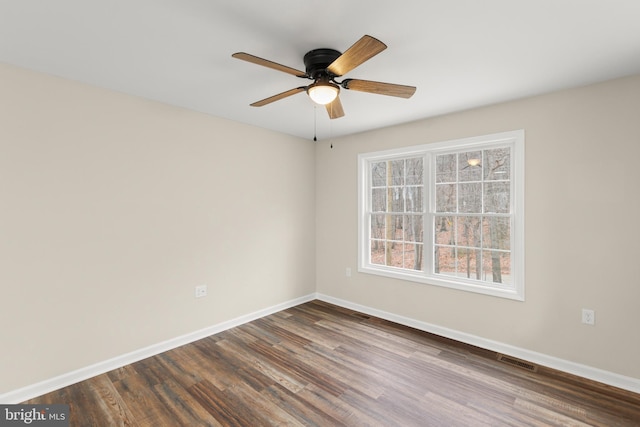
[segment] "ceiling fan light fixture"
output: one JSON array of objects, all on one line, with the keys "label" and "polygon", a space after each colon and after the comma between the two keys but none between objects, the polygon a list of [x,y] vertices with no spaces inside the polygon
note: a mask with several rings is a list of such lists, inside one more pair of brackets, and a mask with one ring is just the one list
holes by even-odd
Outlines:
[{"label": "ceiling fan light fixture", "polygon": [[321,105],[325,105],[330,103],[334,101],[338,95],[339,91],[339,87],[335,84],[325,81],[317,81],[307,87],[307,92],[312,101],[316,103]]}]

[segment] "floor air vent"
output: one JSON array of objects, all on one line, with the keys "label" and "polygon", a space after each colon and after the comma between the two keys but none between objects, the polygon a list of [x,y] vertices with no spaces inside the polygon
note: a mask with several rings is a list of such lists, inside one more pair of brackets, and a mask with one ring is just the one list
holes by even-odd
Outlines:
[{"label": "floor air vent", "polygon": [[497,360],[501,362],[527,370],[531,372],[537,372],[538,366],[528,362],[515,358],[502,354],[497,354]]}]

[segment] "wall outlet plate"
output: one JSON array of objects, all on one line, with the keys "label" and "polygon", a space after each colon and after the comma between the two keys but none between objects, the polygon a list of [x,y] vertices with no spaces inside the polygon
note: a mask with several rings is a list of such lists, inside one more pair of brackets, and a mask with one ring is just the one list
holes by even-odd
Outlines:
[{"label": "wall outlet plate", "polygon": [[195,298],[201,298],[206,296],[207,294],[207,285],[200,285],[195,287]]},{"label": "wall outlet plate", "polygon": [[582,323],[590,325],[595,325],[595,311],[590,309],[582,309]]}]

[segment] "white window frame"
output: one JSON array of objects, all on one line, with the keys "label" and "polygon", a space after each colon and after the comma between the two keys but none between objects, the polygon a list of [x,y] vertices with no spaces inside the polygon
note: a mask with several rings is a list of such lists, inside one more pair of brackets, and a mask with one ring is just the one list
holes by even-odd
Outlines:
[{"label": "white window frame", "polygon": [[[487,135],[368,153],[358,154],[358,272],[411,281],[522,301],[525,297],[524,248],[524,175],[524,144],[525,138],[524,129]],[[511,220],[511,273],[514,283],[510,285],[433,274],[432,269],[434,248],[433,243],[433,219],[435,208],[434,159],[437,154],[459,151],[480,150],[507,145],[511,146],[510,206]],[[419,156],[424,156],[424,229],[424,272],[375,264],[370,263],[370,228],[369,224],[370,170],[370,163]]]}]

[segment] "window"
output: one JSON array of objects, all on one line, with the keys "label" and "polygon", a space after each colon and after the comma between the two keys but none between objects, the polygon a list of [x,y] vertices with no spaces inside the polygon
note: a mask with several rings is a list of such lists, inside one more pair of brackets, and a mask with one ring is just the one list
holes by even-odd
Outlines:
[{"label": "window", "polygon": [[516,131],[359,155],[359,271],[520,300],[524,298],[524,131]]}]

